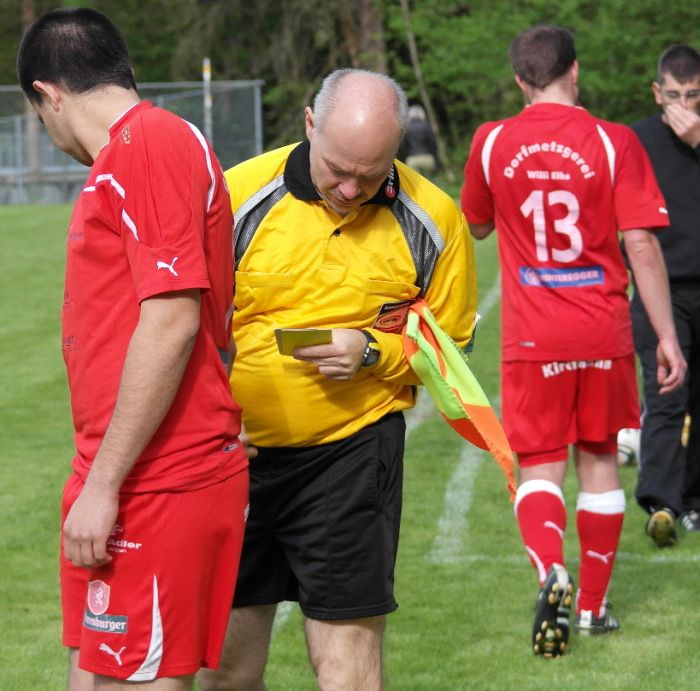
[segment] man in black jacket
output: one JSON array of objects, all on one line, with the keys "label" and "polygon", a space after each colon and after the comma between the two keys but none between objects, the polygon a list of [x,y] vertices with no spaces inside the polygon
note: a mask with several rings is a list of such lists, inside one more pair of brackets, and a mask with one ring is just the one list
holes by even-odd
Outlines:
[{"label": "man in black jacket", "polygon": [[409,107],[409,121],[399,148],[398,158],[423,175],[430,177],[438,168],[439,163],[436,140],[430,125],[427,120],[425,111],[422,106],[416,104]]},{"label": "man in black jacket", "polygon": [[[644,415],[641,439],[640,471],[636,491],[636,500],[650,515],[645,530],[658,547],[673,546],[677,540],[675,523],[678,518],[687,531],[700,532],[700,53],[689,46],[675,44],[660,56],[653,92],[662,112],[632,125],[648,153],[667,204],[671,227],[658,234],[668,270],[675,323],[679,341],[688,365],[688,374],[684,386],[669,394],[660,397],[656,374],[656,337],[637,292],[632,299],[632,315],[636,350],[641,361],[644,378]],[[686,412],[692,418],[687,447],[682,446],[681,435]]]}]

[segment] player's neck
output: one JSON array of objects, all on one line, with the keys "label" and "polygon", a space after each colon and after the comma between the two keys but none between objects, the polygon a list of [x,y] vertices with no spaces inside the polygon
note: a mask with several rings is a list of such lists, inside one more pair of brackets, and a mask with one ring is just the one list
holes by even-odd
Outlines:
[{"label": "player's neck", "polygon": [[570,106],[574,106],[579,105],[573,99],[561,98],[543,98],[539,99],[532,99],[527,105],[548,104],[554,104]]},{"label": "player's neck", "polygon": [[87,126],[81,130],[80,140],[94,162],[101,149],[109,142],[109,131],[112,125],[131,107],[140,101],[138,94],[134,90],[109,86],[84,95],[81,111],[82,116]]},{"label": "player's neck", "polygon": [[541,89],[526,83],[521,80],[516,79],[525,96],[527,103],[531,105],[546,103],[574,106],[578,105],[578,98],[579,92],[577,83],[578,77],[578,68],[575,62],[571,69],[559,78],[551,82],[546,86]]},{"label": "player's neck", "polygon": [[542,103],[550,103],[571,106],[577,105],[577,93],[575,88],[565,88],[559,85],[552,85],[542,90],[534,89],[528,94],[529,98],[528,100],[530,105]]}]

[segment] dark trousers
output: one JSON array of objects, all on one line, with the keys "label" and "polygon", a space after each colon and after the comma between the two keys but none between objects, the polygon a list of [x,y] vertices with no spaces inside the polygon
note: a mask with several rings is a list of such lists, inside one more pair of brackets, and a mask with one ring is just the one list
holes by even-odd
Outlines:
[{"label": "dark trousers", "polygon": [[[632,300],[631,309],[635,346],[642,368],[644,388],[644,413],[641,440],[640,468],[635,494],[638,504],[648,511],[653,507],[668,507],[679,513],[693,509],[700,510],[700,285],[676,285],[671,285],[671,295],[676,328],[680,345],[688,364],[688,373],[683,386],[669,394],[660,395],[657,379],[656,351],[658,340],[636,290]],[[680,444],[685,412],[690,414],[692,421],[687,449]]]}]

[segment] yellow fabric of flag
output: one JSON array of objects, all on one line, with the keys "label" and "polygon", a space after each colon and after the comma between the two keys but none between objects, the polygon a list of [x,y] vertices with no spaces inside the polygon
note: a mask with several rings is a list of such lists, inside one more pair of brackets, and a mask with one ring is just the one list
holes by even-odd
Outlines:
[{"label": "yellow fabric of flag", "polygon": [[468,366],[467,357],[459,347],[439,326],[424,300],[418,300],[411,305],[403,332],[403,345],[405,354],[410,365],[428,391],[436,406],[449,425],[465,439],[481,449],[488,450],[503,472],[507,480],[507,487],[512,501],[515,495],[514,458],[504,431],[484,392]]}]

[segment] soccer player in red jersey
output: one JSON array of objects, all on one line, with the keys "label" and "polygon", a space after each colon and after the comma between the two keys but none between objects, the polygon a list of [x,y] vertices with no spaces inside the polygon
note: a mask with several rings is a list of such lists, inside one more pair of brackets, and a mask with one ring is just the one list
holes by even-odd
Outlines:
[{"label": "soccer player in red jersey", "polygon": [[138,98],[126,45],[116,26],[102,14],[88,9],[58,9],[41,16],[25,33],[17,56],[20,85],[57,146],[91,169],[76,203],[67,233],[67,258],[63,318],[63,351],[70,386],[76,448],[73,471],[64,489],[61,564],[63,643],[70,649],[69,690],[80,691],[106,686],[112,689],[139,687],[171,691],[190,688],[198,667],[218,665],[241,549],[248,492],[247,458],[239,438],[241,411],[231,397],[226,361],[230,355],[230,308],[233,287],[231,203],[220,166],[207,142],[193,125]]},{"label": "soccer player in red jersey", "polygon": [[563,653],[568,641],[568,620],[574,585],[564,565],[563,548],[566,514],[562,488],[571,443],[580,489],[576,510],[580,547],[579,586],[576,599],[575,629],[583,633],[604,633],[619,627],[605,605],[626,505],[616,465],[616,433],[621,428],[638,426],[639,414],[625,264],[617,241],[620,230],[640,294],[658,336],[657,369],[661,392],[673,391],[682,383],[686,369],[671,315],[667,275],[654,230],[668,226],[667,212],[645,152],[630,128],[597,119],[578,105],[578,66],[572,34],[561,27],[538,25],[517,36],[509,50],[515,78],[529,105],[515,117],[482,125],[475,134],[466,165],[461,203],[474,237],[483,238],[496,228],[502,273],[502,393],[504,425],[519,462],[520,480],[514,508],[526,550],[538,573],[541,587],[533,627],[533,651],[549,657]]}]

